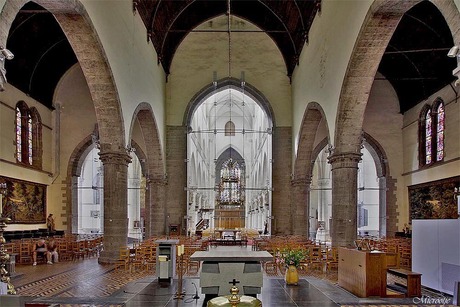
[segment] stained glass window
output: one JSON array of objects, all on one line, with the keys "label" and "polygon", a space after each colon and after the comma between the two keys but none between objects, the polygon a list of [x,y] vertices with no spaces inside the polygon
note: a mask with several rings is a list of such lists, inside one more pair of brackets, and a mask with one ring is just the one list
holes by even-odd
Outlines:
[{"label": "stained glass window", "polygon": [[437,129],[436,134],[437,132],[436,139],[437,145],[436,150],[437,154],[436,157],[436,161],[440,161],[443,160],[444,156],[444,127],[445,115],[443,103],[438,104],[437,113]]},{"label": "stained glass window", "polygon": [[32,119],[30,114],[29,112],[28,117],[27,133],[28,141],[28,161],[30,165],[32,165],[33,159],[33,131],[32,126],[33,128]]},{"label": "stained glass window", "polygon": [[432,125],[431,110],[428,110],[425,117],[425,164],[431,164],[432,160]]},{"label": "stained glass window", "polygon": [[16,157],[19,162],[23,161],[22,160],[22,113],[20,108],[18,107],[16,107]]},{"label": "stained glass window", "polygon": [[16,156],[17,162],[36,167],[41,167],[41,157],[37,156],[37,153],[41,152],[41,122],[39,114],[35,108],[30,108],[23,102],[19,102],[16,106],[15,133],[16,135]]},{"label": "stained glass window", "polygon": [[238,163],[231,158],[224,162],[221,169],[221,186],[220,195],[219,199],[221,203],[240,203],[243,201],[242,192],[241,173],[241,169]]}]

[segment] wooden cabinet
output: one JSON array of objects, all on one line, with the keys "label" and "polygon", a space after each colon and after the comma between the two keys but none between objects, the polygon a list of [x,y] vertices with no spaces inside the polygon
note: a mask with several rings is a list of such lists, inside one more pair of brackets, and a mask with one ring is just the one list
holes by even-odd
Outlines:
[{"label": "wooden cabinet", "polygon": [[375,252],[344,248],[339,248],[338,282],[341,287],[360,297],[366,297],[373,296],[386,297],[386,292],[387,279],[386,276],[386,257],[384,252]]}]

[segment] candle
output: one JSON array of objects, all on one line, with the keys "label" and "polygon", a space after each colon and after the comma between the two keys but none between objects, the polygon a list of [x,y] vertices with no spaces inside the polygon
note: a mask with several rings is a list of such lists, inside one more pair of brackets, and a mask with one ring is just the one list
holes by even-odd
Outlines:
[{"label": "candle", "polygon": [[184,246],[182,243],[181,248],[181,255],[185,254],[184,253]]},{"label": "candle", "polygon": [[180,245],[178,245],[176,246],[177,252],[177,256],[180,256]]}]

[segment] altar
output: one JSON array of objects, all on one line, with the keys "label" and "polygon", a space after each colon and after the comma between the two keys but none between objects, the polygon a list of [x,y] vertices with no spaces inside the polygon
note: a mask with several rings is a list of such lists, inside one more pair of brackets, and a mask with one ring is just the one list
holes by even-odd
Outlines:
[{"label": "altar", "polygon": [[246,250],[221,248],[209,251],[197,251],[189,258],[193,261],[203,261],[202,268],[200,274],[200,284],[202,294],[209,294],[221,296],[228,294],[231,286],[229,282],[233,280],[237,280],[241,295],[256,295],[261,293],[261,288],[263,285],[263,274],[261,261],[273,261],[273,256],[266,251],[254,251]]}]

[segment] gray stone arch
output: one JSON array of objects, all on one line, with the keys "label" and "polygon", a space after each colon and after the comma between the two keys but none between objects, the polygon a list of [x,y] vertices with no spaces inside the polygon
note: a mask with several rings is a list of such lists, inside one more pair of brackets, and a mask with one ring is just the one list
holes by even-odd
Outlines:
[{"label": "gray stone arch", "polygon": [[325,114],[321,106],[315,102],[311,102],[307,105],[299,132],[299,138],[296,157],[294,163],[294,169],[291,178],[292,193],[291,200],[291,207],[292,231],[294,234],[305,235],[309,233],[310,189],[313,167],[315,161],[314,150],[314,144],[321,121],[324,120],[327,131],[327,137],[322,142],[328,143],[329,136],[329,132]]},{"label": "gray stone arch", "polygon": [[90,135],[85,138],[76,146],[71,155],[69,161],[67,169],[66,188],[66,192],[67,200],[71,202],[65,206],[66,217],[67,217],[66,221],[63,225],[67,225],[66,233],[77,233],[78,229],[78,195],[77,191],[78,185],[78,177],[80,177],[83,163],[84,159],[88,154],[95,146],[92,135]]},{"label": "gray stone arch", "polygon": [[[422,0],[387,0],[375,1],[371,6],[363,24],[350,59],[340,95],[336,123],[336,130],[334,143],[335,147],[335,153],[360,153],[361,133],[365,111],[373,81],[384,52],[400,20],[405,12]],[[453,0],[432,0],[431,2],[439,9],[451,30],[454,41],[460,41],[460,14]]]},{"label": "gray stone arch", "polygon": [[[145,236],[148,237],[155,235],[162,234],[165,227],[165,188],[165,165],[163,157],[163,152],[160,141],[157,125],[151,105],[145,102],[143,102],[138,105],[133,114],[130,130],[130,137],[136,120],[138,121],[141,131],[146,150],[145,157],[145,172],[142,172],[146,178],[145,211],[144,221],[145,231]],[[133,146],[133,140],[130,145]]]},{"label": "gray stone arch", "polygon": [[[124,150],[125,146],[123,119],[121,107],[111,71],[106,59],[105,53],[98,39],[90,19],[84,7],[79,0],[57,0],[53,1],[41,0],[32,1],[40,5],[53,14],[67,38],[78,60],[86,80],[94,105],[99,131],[101,150],[118,152]],[[8,34],[12,23],[20,9],[29,1],[27,0],[6,1],[0,16],[0,45],[6,46]],[[113,110],[108,113],[107,110]]]},{"label": "gray stone arch", "polygon": [[[333,216],[332,245],[337,246],[352,246],[356,236],[356,211],[357,193],[355,193],[357,185],[356,179],[357,165],[361,157],[361,151],[362,131],[364,115],[370,92],[377,70],[387,46],[404,13],[422,0],[376,0],[372,4],[364,21],[354,47],[346,72],[339,99],[334,140],[334,153],[330,156],[329,160],[332,165],[333,177]],[[452,33],[455,42],[460,40],[460,14],[453,0],[430,0],[443,15]]]},{"label": "gray stone arch", "polygon": [[365,132],[363,132],[363,143],[367,150],[368,150],[374,161],[379,185],[379,232],[380,236],[384,236],[393,237],[397,229],[397,218],[396,189],[396,179],[393,179],[390,174],[390,170],[387,156],[382,146],[372,136]]},{"label": "gray stone arch", "polygon": [[318,102],[310,102],[306,108],[299,132],[299,139],[294,167],[293,178],[311,178],[314,162],[317,155],[314,155],[314,150],[319,146],[313,147],[316,136],[321,120],[324,120],[327,131],[326,144],[329,142],[329,129],[324,111]]}]

